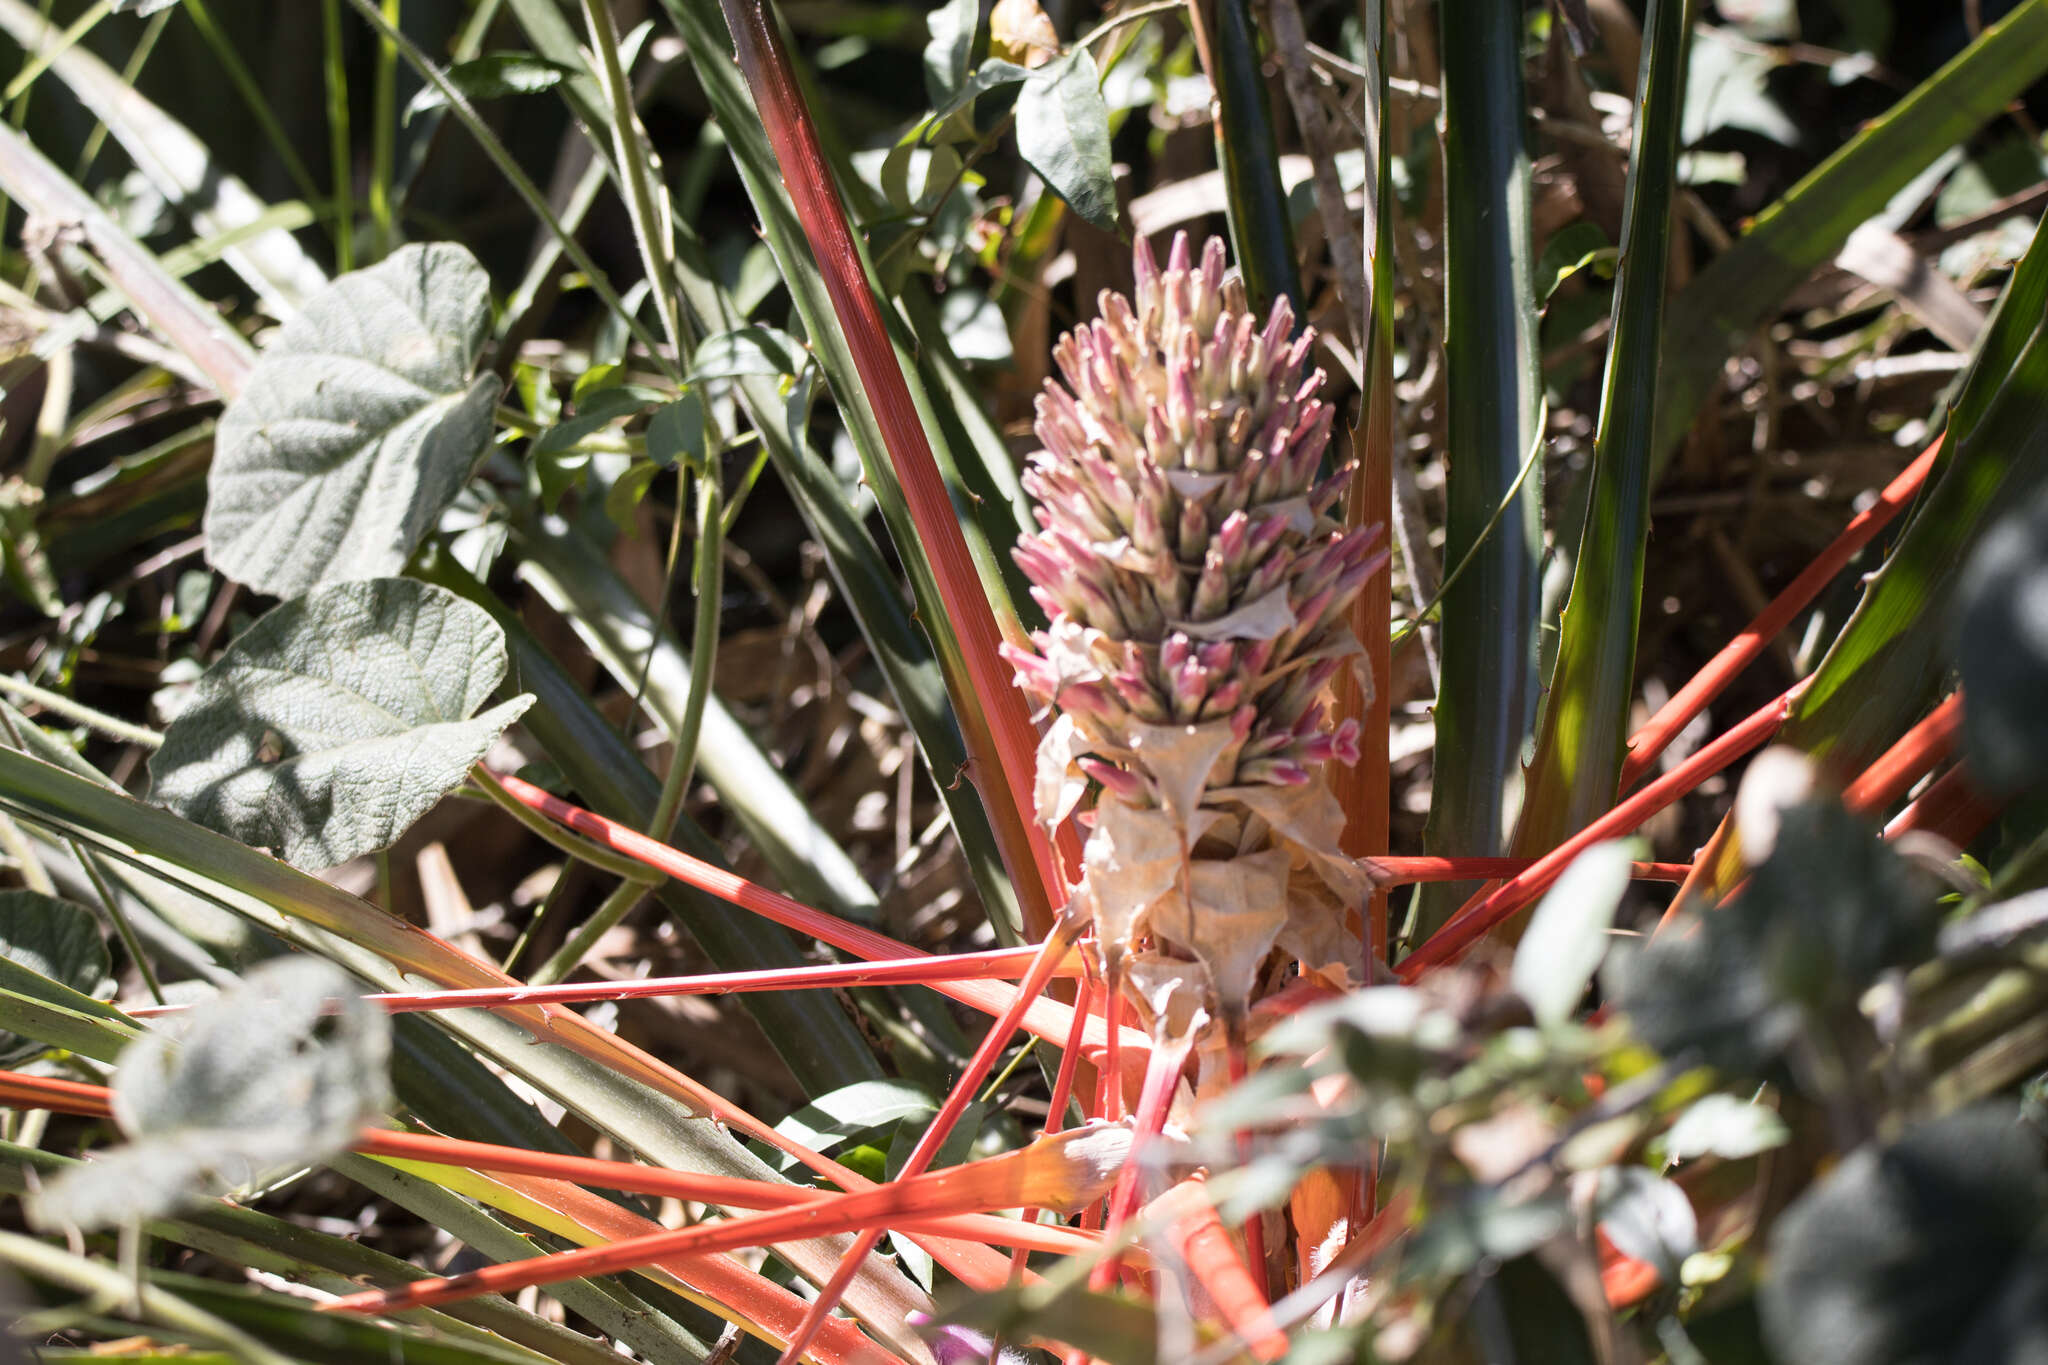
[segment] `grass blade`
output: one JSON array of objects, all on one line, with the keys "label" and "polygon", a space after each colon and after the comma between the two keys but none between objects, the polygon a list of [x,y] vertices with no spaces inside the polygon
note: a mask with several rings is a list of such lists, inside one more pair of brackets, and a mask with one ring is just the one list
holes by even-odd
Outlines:
[{"label": "grass blade", "polygon": [[[103,122],[134,163],[172,206],[191,219],[200,236],[223,235],[263,218],[271,210],[241,180],[223,171],[212,151],[182,125],[147,100],[88,49],[75,45],[54,56],[49,68],[93,115]],[[285,229],[273,228],[224,250],[223,257],[277,318],[290,318],[304,298],[325,283],[325,275]],[[22,0],[0,0],[0,27],[30,54],[55,48],[60,32]]]},{"label": "grass blade", "polygon": [[600,86],[607,101],[615,164],[656,311],[681,362],[687,365],[687,347],[673,275],[674,234],[671,228],[667,192],[637,110],[632,86],[620,61],[618,35],[611,14],[610,0],[583,0]]},{"label": "grass blade", "polygon": [[[482,606],[505,631],[511,663],[506,686],[534,693],[536,701],[523,720],[579,793],[602,813],[637,828],[645,828],[659,798],[660,782],[507,606],[443,554],[423,565],[421,576]],[[881,1071],[859,1030],[834,1001],[821,997],[768,993],[748,996],[744,1002],[808,1094],[823,1094],[858,1079],[880,1078]],[[778,927],[672,882],[655,890],[671,917],[725,970],[765,969],[790,965],[800,960],[796,941]],[[717,847],[685,820],[669,835],[709,861],[719,858]]]},{"label": "grass blade", "polygon": [[247,1365],[293,1365],[292,1359],[275,1351],[218,1316],[199,1307],[156,1283],[140,1283],[111,1263],[87,1259],[17,1233],[0,1231],[0,1261],[30,1280],[48,1284],[105,1304],[132,1304],[138,1318],[222,1347]]},{"label": "grass blade", "polygon": [[[0,748],[0,806],[221,905],[285,940],[310,948],[383,989],[405,989],[407,974],[448,986],[514,985],[509,978],[370,904],[230,840],[11,749]],[[529,1011],[456,1012],[436,1017],[443,1027],[650,1161],[683,1169],[769,1180],[782,1178],[733,1139],[720,1124],[774,1145],[787,1145],[773,1129],[657,1060],[571,1011],[544,1007]],[[847,1301],[866,1321],[895,1325],[924,1298],[900,1273],[871,1261]],[[800,1272],[824,1282],[844,1245],[829,1240],[785,1245],[778,1250]],[[860,1178],[828,1162],[821,1162],[833,1179],[845,1185]]]},{"label": "grass blade", "polygon": [[[652,650],[652,662],[646,669],[646,714],[666,731],[672,731],[690,690],[693,665],[669,630],[656,628],[649,610],[592,546],[555,522],[517,525],[521,577],[573,626],[583,643],[625,689],[633,689]],[[744,828],[750,842],[796,896],[822,904],[843,917],[872,924],[878,915],[878,898],[855,865],[736,719],[713,695],[707,698],[698,756],[699,769]]]},{"label": "grass blade", "polygon": [[1889,558],[1870,581],[1862,600],[1799,699],[1783,739],[1816,755],[1837,778],[1851,777],[1868,765],[1930,700],[1948,665],[1949,632],[1942,623],[1971,549],[1994,518],[2048,480],[2048,221],[2044,221],[2017,267],[1986,330],[1975,361],[1954,403],[1937,476]]},{"label": "grass blade", "polygon": [[[367,1278],[389,1281],[423,1276],[426,1272],[351,1239],[324,1234],[257,1211],[221,1203],[191,1210],[175,1219],[156,1220],[145,1226],[147,1235],[276,1275],[284,1275],[329,1293],[347,1292]],[[525,1348],[534,1362],[558,1360],[565,1365],[620,1365],[625,1358],[581,1334],[528,1313],[506,1301],[484,1299],[406,1319],[455,1338],[503,1347],[507,1342]],[[19,1196],[29,1191],[25,1171],[31,1169],[46,1178],[78,1163],[73,1159],[9,1143],[0,1143],[0,1193]]]},{"label": "grass blade", "polygon": [[[785,400],[773,378],[749,377],[737,381],[740,399],[779,477],[826,556],[828,566],[924,755],[996,932],[1005,944],[1023,941],[1016,889],[1009,877],[988,815],[972,783],[952,780],[967,764],[967,755],[947,700],[946,684],[928,638],[912,623],[900,586],[822,454],[795,442],[784,418]],[[689,325],[702,335],[740,325],[741,313],[711,275],[702,246],[683,216],[673,217],[678,243],[672,264]],[[556,10],[542,0],[512,0],[512,8],[537,54],[571,67],[582,60],[572,32]],[[572,78],[560,91],[601,157],[608,151],[594,85]],[[734,116],[751,116],[751,108],[730,63],[706,70],[714,108],[730,130]],[[780,192],[772,173],[772,160],[757,127],[735,135],[735,152],[744,173],[755,153],[769,170],[762,181],[748,181],[759,193]],[[794,216],[785,197],[757,202],[772,241],[795,241]],[[871,483],[886,507],[893,483],[885,463]],[[678,8],[676,20],[693,41],[712,41]],[[829,365],[837,341],[829,331],[817,348]],[[973,438],[977,449],[1001,438],[994,431]],[[979,409],[960,408],[970,431]],[[923,362],[935,367],[939,360],[927,346]],[[858,440],[862,429],[850,411],[847,418]],[[800,278],[790,284],[802,299],[804,284]],[[995,515],[985,500],[982,515]]]},{"label": "grass blade", "polygon": [[1690,25],[1688,0],[1651,0],[1646,21],[1611,330],[1585,520],[1568,601],[1562,616],[1558,651],[1526,786],[1516,845],[1524,853],[1545,850],[1613,804],[1622,763],[1634,682],[1650,496],[1661,333]]},{"label": "grass blade", "polygon": [[[1431,811],[1424,837],[1425,851],[1487,856],[1505,852],[1519,783],[1521,751],[1535,714],[1542,524],[1539,480],[1526,479],[1511,509],[1482,541],[1483,531],[1513,487],[1535,435],[1539,397],[1530,228],[1530,170],[1525,144],[1520,5],[1513,0],[1488,0],[1443,10],[1446,315],[1444,345],[1450,403],[1445,563],[1458,564],[1478,545],[1467,569],[1443,594],[1441,664]],[[1431,934],[1469,889],[1447,884],[1424,889],[1416,898],[1416,940]]]},{"label": "grass blade", "polygon": [[0,187],[31,213],[74,226],[103,264],[112,282],[123,292],[146,321],[171,341],[225,398],[232,398],[240,389],[253,363],[253,349],[209,306],[162,267],[156,257],[110,219],[94,201],[12,128],[0,128]]}]

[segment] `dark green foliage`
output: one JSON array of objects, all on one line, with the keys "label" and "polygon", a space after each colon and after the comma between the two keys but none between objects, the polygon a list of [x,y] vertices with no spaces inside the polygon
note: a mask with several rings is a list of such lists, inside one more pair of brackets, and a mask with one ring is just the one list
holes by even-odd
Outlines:
[{"label": "dark green foliage", "polygon": [[1957,659],[1965,690],[1964,733],[1972,771],[1987,784],[2005,792],[2039,788],[2048,777],[2048,628],[2048,494],[2036,493],[2029,505],[2010,514],[1985,535],[1962,584]]},{"label": "dark green foliage", "polygon": [[1853,1009],[1859,995],[1882,971],[1924,960],[1933,947],[1937,911],[1931,888],[1875,833],[1833,801],[1815,800],[1783,809],[1775,849],[1731,901],[1660,935],[1627,966],[1620,1002],[1644,1041],[1673,1059],[1702,1061],[1734,1074],[1753,1075],[1769,1067],[1796,1040]]},{"label": "dark green foliage", "polygon": [[1895,1144],[1858,1150],[1790,1209],[1770,1239],[1771,1270],[1758,1296],[1767,1339],[1784,1364],[1823,1361],[1836,1365],[1974,1365],[1975,1361],[2033,1365],[2048,1360],[2048,1177],[2041,1138],[2007,1105],[1987,1105],[1914,1126]]}]

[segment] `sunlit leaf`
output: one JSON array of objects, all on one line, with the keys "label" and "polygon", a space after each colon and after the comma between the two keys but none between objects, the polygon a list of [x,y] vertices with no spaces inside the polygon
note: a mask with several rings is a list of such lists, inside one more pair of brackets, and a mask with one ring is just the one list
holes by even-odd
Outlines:
[{"label": "sunlit leaf", "polygon": [[851,1136],[916,1115],[934,1114],[938,1104],[924,1089],[904,1081],[891,1079],[858,1082],[820,1096],[776,1125],[777,1131],[817,1151],[828,1152]]},{"label": "sunlit leaf", "polygon": [[296,867],[323,868],[388,844],[454,786],[531,700],[522,696],[475,715],[505,675],[504,634],[484,611],[438,588],[405,579],[332,586],[274,609],[238,638],[201,678],[150,764],[154,799],[181,815],[257,847],[273,848]]},{"label": "sunlit leaf", "polygon": [[1117,205],[1109,142],[1108,111],[1099,89],[1099,77],[1095,62],[1085,47],[1077,46],[1072,52],[1035,70],[1026,81],[1016,103],[1016,124],[1020,155],[1057,195],[1088,223],[1107,231],[1116,231]]},{"label": "sunlit leaf", "polygon": [[342,277],[323,289],[265,346],[241,394],[221,418],[208,483],[207,554],[216,569],[260,592],[289,597],[318,585],[395,574],[463,485],[487,446],[500,380],[474,371],[490,326],[489,279],[467,250],[446,244],[405,247],[377,265]]},{"label": "sunlit leaf", "polygon": [[1536,909],[1514,958],[1510,984],[1530,1005],[1539,1022],[1553,1024],[1567,1021],[1607,952],[1610,930],[1630,877],[1630,850],[1625,842],[1611,841],[1591,846],[1569,866]]},{"label": "sunlit leaf", "polygon": [[[577,73],[573,69],[526,52],[498,52],[453,65],[444,72],[450,83],[467,99],[475,101],[546,92]],[[425,83],[405,108],[401,123],[409,123],[416,114],[446,106],[447,97],[437,85]]]},{"label": "sunlit leaf", "polygon": [[752,326],[720,333],[706,338],[694,350],[690,379],[692,383],[713,379],[729,379],[752,375],[765,376],[793,375],[801,368],[806,354],[800,344],[785,333],[766,326]]},{"label": "sunlit leaf", "polygon": [[930,9],[926,17],[928,40],[923,53],[924,72],[927,95],[934,106],[942,105],[954,95],[966,81],[980,19],[980,0],[949,0]]},{"label": "sunlit leaf", "polygon": [[1783,1144],[1789,1135],[1786,1125],[1774,1110],[1762,1104],[1714,1093],[1694,1102],[1670,1127],[1664,1141],[1666,1155],[1673,1160],[1686,1160],[1709,1154],[1732,1160],[1749,1157]]}]

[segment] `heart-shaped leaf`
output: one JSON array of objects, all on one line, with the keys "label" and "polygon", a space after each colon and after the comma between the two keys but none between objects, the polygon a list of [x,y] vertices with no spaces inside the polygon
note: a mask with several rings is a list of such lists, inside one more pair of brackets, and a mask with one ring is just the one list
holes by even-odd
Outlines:
[{"label": "heart-shaped leaf", "polygon": [[389,844],[455,785],[532,699],[522,696],[473,716],[502,679],[507,665],[503,633],[487,613],[441,589],[406,579],[335,585],[280,606],[261,618],[204,673],[151,763],[154,800],[189,819],[255,846],[273,848],[296,867],[323,868]]},{"label": "heart-shaped leaf", "polygon": [[120,1056],[112,1085],[114,1117],[131,1142],[65,1174],[29,1202],[30,1217],[41,1227],[97,1227],[160,1216],[192,1200],[248,1187],[266,1174],[322,1159],[343,1148],[387,1106],[390,1027],[385,1011],[362,1000],[359,989],[342,970],[321,958],[291,957],[259,965],[244,981],[134,1042]]},{"label": "heart-shaped leaf", "polygon": [[466,481],[489,441],[500,382],[474,372],[490,325],[488,277],[460,245],[436,244],[404,247],[378,265],[343,276],[321,291],[266,346],[239,397],[227,407],[217,431],[205,522],[209,561],[223,573],[261,592],[288,598],[318,585],[395,574]]},{"label": "heart-shaped leaf", "polygon": [[[99,995],[111,982],[110,960],[95,917],[84,907],[28,890],[0,891],[0,956],[45,978],[88,996]],[[45,1044],[0,1029],[0,1067],[13,1067],[47,1050]]]}]

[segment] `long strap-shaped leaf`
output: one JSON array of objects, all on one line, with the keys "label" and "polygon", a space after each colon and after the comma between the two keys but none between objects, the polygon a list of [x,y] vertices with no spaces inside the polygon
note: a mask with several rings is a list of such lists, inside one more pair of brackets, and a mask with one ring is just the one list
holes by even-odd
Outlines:
[{"label": "long strap-shaped leaf", "polygon": [[1307,317],[1297,270],[1287,196],[1283,187],[1257,32],[1252,23],[1248,0],[1197,0],[1190,7],[1198,49],[1214,90],[1216,154],[1224,182],[1226,210],[1234,251],[1253,311],[1263,316],[1277,297],[1288,297],[1298,319]]},{"label": "long strap-shaped leaf", "polygon": [[[47,825],[226,907],[286,939],[314,949],[383,989],[405,989],[407,975],[452,987],[512,985],[511,979],[421,930],[329,885],[235,842],[10,749],[0,749],[0,805],[13,815]],[[759,1119],[571,1010],[543,1006],[517,1011],[461,1011],[438,1017],[443,1026],[630,1147],[661,1163],[711,1173],[774,1180],[774,1172],[717,1127],[722,1123],[781,1150],[794,1145]],[[891,1343],[915,1355],[921,1348],[897,1326],[923,1297],[900,1273],[871,1259],[847,1303]],[[820,1282],[829,1277],[842,1246],[804,1243],[781,1248],[786,1260]],[[866,1187],[862,1177],[796,1145],[791,1153],[847,1188]],[[936,1242],[927,1244],[941,1260],[993,1258],[986,1247],[964,1249]]]},{"label": "long strap-shaped leaf", "polygon": [[[1036,938],[1050,931],[1050,909],[1063,882],[1050,842],[1030,814],[1036,736],[1023,695],[1012,684],[998,653],[1000,636],[947,488],[889,336],[875,293],[766,0],[722,0],[737,57],[791,196],[864,392],[856,398],[871,407],[903,489],[916,538],[897,546],[915,576],[923,564],[945,621],[924,623],[938,650],[980,787],[1026,909],[1027,929]],[[838,393],[842,405],[857,396]]]},{"label": "long strap-shaped leaf", "polygon": [[[240,391],[254,361],[253,351],[217,313],[162,268],[157,260],[109,219],[67,177],[18,136],[0,128],[0,185],[32,210],[51,219],[79,224],[112,278],[152,326],[169,338],[227,399]],[[796,1070],[815,1089],[830,1088],[873,1069],[873,1058],[844,1014],[829,1002],[773,996],[748,1002]],[[715,904],[693,908],[684,920],[721,964],[732,968],[778,966],[791,959],[773,928],[744,916],[732,916]],[[620,752],[611,759],[611,776],[626,781],[625,764],[647,777],[637,758],[616,744],[616,736],[602,724],[572,745],[550,745],[550,752],[566,765],[600,756],[609,742]],[[588,711],[588,701],[571,687],[540,699],[557,731],[574,726],[558,714],[564,709]],[[530,654],[523,661],[529,674],[541,666]],[[664,899],[676,900],[679,894],[664,888]]]},{"label": "long strap-shaped leaf", "polygon": [[[1522,749],[1534,716],[1542,529],[1540,488],[1529,478],[1489,536],[1485,529],[1513,488],[1535,433],[1539,397],[1530,228],[1530,170],[1526,147],[1520,0],[1468,0],[1441,8],[1445,150],[1445,356],[1450,396],[1445,563],[1458,563],[1477,545],[1468,569],[1443,591],[1441,677],[1436,706],[1436,754],[1425,851],[1485,857],[1505,851]],[[1420,894],[1417,935],[1426,938],[1469,888],[1443,886]]]},{"label": "long strap-shaped leaf", "polygon": [[[328,1293],[342,1293],[365,1281],[413,1278],[426,1272],[351,1239],[318,1232],[258,1211],[222,1203],[189,1210],[174,1218],[151,1220],[144,1229],[148,1235],[262,1271],[282,1275]],[[436,1332],[503,1348],[507,1342],[527,1350],[534,1365],[623,1365],[626,1358],[599,1342],[558,1324],[550,1323],[503,1300],[479,1300],[444,1313],[428,1312],[417,1321]],[[46,1179],[78,1164],[76,1159],[0,1141],[0,1195],[26,1195],[34,1178]],[[595,1294],[583,1297],[571,1289],[578,1314],[599,1311]],[[623,1320],[599,1324],[602,1331],[624,1326]]]},{"label": "long strap-shaped leaf", "polygon": [[225,398],[238,393],[253,363],[253,350],[217,313],[160,266],[155,257],[109,218],[95,202],[12,128],[0,127],[0,188],[34,214],[75,227],[105,267],[110,278],[148,322],[171,341]]},{"label": "long strap-shaped leaf", "polygon": [[[613,818],[644,828],[658,801],[660,783],[610,723],[592,705],[579,686],[543,648],[513,610],[444,554],[421,566],[420,577],[462,595],[487,610],[505,632],[511,663],[506,688],[537,698],[522,721],[585,800]],[[882,1072],[858,1030],[836,1002],[772,993],[746,996],[745,1004],[808,1093],[820,1094],[855,1080],[878,1078]],[[735,914],[715,900],[675,883],[665,883],[655,893],[677,922],[720,966],[732,970],[784,967],[798,959],[797,943],[773,925],[747,914]],[[702,857],[717,859],[718,847],[685,816],[670,833],[671,839],[684,840]]]},{"label": "long strap-shaped leaf", "polygon": [[1785,732],[1785,740],[1820,755],[1831,772],[1845,778],[1867,766],[1928,700],[1947,662],[1948,632],[1944,619],[1970,551],[1992,520],[2048,481],[2048,220],[2044,220],[2011,279],[1982,338],[1976,358],[1952,409],[1936,484],[1924,495],[1897,547],[1871,581],[1860,604],[1803,692]]},{"label": "long strap-shaped leaf", "polygon": [[[776,378],[749,375],[735,381],[740,400],[774,468],[825,556],[827,566],[927,761],[990,920],[1001,942],[1022,942],[1017,900],[987,813],[973,784],[951,780],[968,762],[940,668],[928,639],[915,625],[901,586],[827,460],[792,431]],[[685,23],[691,11],[671,6],[694,57],[702,46],[715,66],[698,59],[706,95],[744,173],[757,152],[764,174],[747,179],[764,222],[764,235],[779,255],[801,235],[772,175],[773,158],[759,132],[735,121],[752,119],[752,109],[718,39]],[[705,248],[684,216],[670,215],[677,242],[671,264],[688,324],[703,335],[740,325],[745,315],[709,269]],[[571,67],[583,60],[575,36],[552,0],[511,0],[509,7],[538,55]],[[558,91],[600,158],[611,155],[604,112],[587,82],[563,81]],[[960,406],[964,398],[952,398],[952,409],[977,445],[1000,437]],[[944,384],[965,388],[928,343],[920,359]],[[814,346],[824,369],[834,369],[834,337],[829,333]],[[1010,483],[998,487],[990,469],[985,496],[1013,502]],[[877,501],[889,506],[891,483],[875,479]],[[799,303],[806,295],[801,274],[789,283]],[[976,506],[987,517],[993,504],[985,500]],[[859,445],[860,423],[848,414]],[[827,312],[821,294],[817,315]]]},{"label": "long strap-shaped leaf", "polygon": [[[1928,705],[1948,663],[1949,629],[1945,619],[1970,552],[1994,519],[2048,481],[2048,220],[2044,220],[2016,269],[1980,341],[1977,356],[1952,407],[1932,486],[1923,495],[1905,531],[1798,699],[1781,738],[1814,754],[1837,782],[1858,774]],[[1698,885],[1723,891],[1738,876],[1741,861],[1731,820],[1725,818],[1699,859]]]},{"label": "long strap-shaped leaf", "polygon": [[1639,98],[1627,183],[1618,275],[1587,509],[1568,603],[1562,617],[1558,653],[1527,781],[1516,843],[1520,852],[1541,852],[1609,807],[1615,797],[1632,697],[1651,489],[1652,441],[1681,114],[1690,30],[1688,0],[1650,0],[1637,87]]},{"label": "long strap-shaped leaf", "polygon": [[[265,218],[271,211],[241,180],[223,170],[219,159],[191,132],[142,95],[84,46],[65,46],[58,29],[22,0],[0,0],[0,25],[27,53],[52,52],[50,71],[104,124],[155,189],[193,221],[201,236],[215,236],[247,228]],[[280,318],[293,315],[305,297],[325,283],[325,275],[284,227],[271,227],[224,249],[221,256],[262,299],[267,309]]]}]

